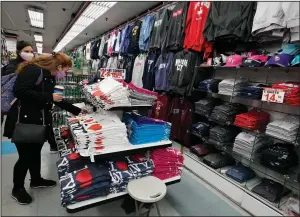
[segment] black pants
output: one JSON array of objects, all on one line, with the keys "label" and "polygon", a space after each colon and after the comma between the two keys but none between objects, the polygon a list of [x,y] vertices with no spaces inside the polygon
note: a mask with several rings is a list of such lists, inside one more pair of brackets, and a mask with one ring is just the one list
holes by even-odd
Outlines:
[{"label": "black pants", "polygon": [[24,187],[24,183],[27,172],[29,170],[31,177],[31,181],[38,181],[41,177],[41,150],[43,146],[43,144],[31,144],[17,143],[19,144],[15,144],[19,155],[19,158],[14,167],[13,178],[14,188],[18,189]]},{"label": "black pants", "polygon": [[56,143],[54,134],[52,126],[51,126],[47,128],[48,138],[48,143],[50,144],[50,148],[53,149],[57,149],[57,145]]}]

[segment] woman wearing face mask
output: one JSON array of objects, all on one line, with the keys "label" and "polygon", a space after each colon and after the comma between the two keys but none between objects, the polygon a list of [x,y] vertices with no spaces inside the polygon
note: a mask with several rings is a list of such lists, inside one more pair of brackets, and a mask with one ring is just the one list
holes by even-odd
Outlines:
[{"label": "woman wearing face mask", "polygon": [[[60,107],[77,116],[82,110],[63,100],[63,96],[59,94],[54,94],[55,77],[60,76],[58,77],[64,76],[65,72],[72,66],[72,62],[68,56],[62,53],[58,53],[51,56],[43,55],[26,62],[20,64],[17,70],[17,78],[14,87],[14,96],[18,99],[13,105],[8,114],[4,131],[4,136],[11,138],[13,134],[18,114],[18,108],[20,105],[20,123],[43,125],[42,110],[44,110],[46,127],[52,128],[52,119],[50,111],[53,103]],[[26,191],[24,187],[24,182],[28,169],[31,176],[30,188],[52,187],[56,186],[56,182],[51,180],[46,180],[41,177],[41,151],[43,144],[19,144],[15,144],[18,150],[19,158],[14,167],[13,178],[14,187],[12,191],[12,197],[20,204],[28,204],[32,202],[32,198]]]}]

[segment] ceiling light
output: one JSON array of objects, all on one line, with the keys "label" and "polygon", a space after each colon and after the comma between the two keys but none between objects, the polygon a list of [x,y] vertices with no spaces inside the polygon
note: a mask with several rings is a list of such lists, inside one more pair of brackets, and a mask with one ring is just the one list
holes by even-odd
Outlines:
[{"label": "ceiling light", "polygon": [[39,47],[43,47],[43,44],[41,43],[36,43],[36,47],[39,48]]},{"label": "ceiling light", "polygon": [[80,16],[58,44],[56,46],[54,50],[56,52],[60,51],[61,50],[78,35],[86,28],[102,15],[113,6],[118,2],[91,2],[89,5]]},{"label": "ceiling light", "polygon": [[42,11],[38,11],[34,9],[28,9],[28,12],[30,20],[31,26],[39,28],[43,28],[44,27],[43,22],[44,15]]},{"label": "ceiling light", "polygon": [[36,42],[43,42],[43,36],[41,35],[34,35],[34,38]]}]

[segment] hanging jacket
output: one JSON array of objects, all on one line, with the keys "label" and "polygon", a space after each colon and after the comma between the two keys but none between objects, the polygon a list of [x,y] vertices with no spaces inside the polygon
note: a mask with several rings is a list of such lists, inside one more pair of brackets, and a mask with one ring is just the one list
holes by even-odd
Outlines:
[{"label": "hanging jacket", "polygon": [[133,25],[131,24],[127,24],[122,30],[121,38],[120,49],[120,53],[125,54],[129,53],[128,52],[128,49],[130,41],[130,34],[133,27]]},{"label": "hanging jacket", "polygon": [[101,41],[99,49],[98,56],[101,57],[103,56],[103,51],[106,40],[106,36],[103,35],[101,38]]},{"label": "hanging jacket", "polygon": [[148,51],[149,49],[150,38],[152,30],[155,20],[155,15],[151,14],[148,15],[143,18],[143,22],[141,28],[139,40],[139,49],[142,51]]},{"label": "hanging jacket", "polygon": [[143,79],[143,88],[146,89],[150,90],[152,91],[154,87],[155,80],[154,69],[155,64],[158,57],[157,53],[155,52],[150,52],[148,55],[145,65],[143,76],[142,81]]},{"label": "hanging jacket", "polygon": [[208,57],[212,52],[212,43],[208,42],[203,36],[203,32],[209,11],[210,6],[212,2],[202,2],[198,1],[200,2],[190,2],[187,16],[186,20],[185,33],[184,48],[187,49],[191,49],[195,51],[201,52],[202,50],[205,54],[205,57]]},{"label": "hanging jacket", "polygon": [[142,21],[138,20],[137,19],[134,23],[133,28],[131,30],[130,37],[130,41],[128,51],[128,53],[135,54],[135,53],[139,53],[139,40],[140,32]]},{"label": "hanging jacket", "polygon": [[177,51],[183,48],[184,34],[185,25],[186,21],[186,17],[188,8],[188,2],[178,2],[177,4],[171,12],[171,14],[168,26],[168,31],[167,33],[165,46],[167,50],[173,51]]},{"label": "hanging jacket", "polygon": [[189,86],[192,79],[197,56],[195,53],[188,51],[183,50],[175,54],[172,69],[170,75],[170,90],[183,96],[186,94],[188,86]]},{"label": "hanging jacket", "polygon": [[209,13],[204,30],[203,34],[205,38],[209,41],[214,41],[220,38],[230,36],[242,41],[247,42],[251,34],[252,27],[256,6],[256,2],[244,1],[218,1],[214,1],[211,5]]},{"label": "hanging jacket", "polygon": [[154,68],[155,78],[155,89],[158,90],[162,90],[167,91],[169,88],[169,75],[172,68],[173,61],[174,55],[172,52],[167,52],[169,53],[164,53],[159,56]]},{"label": "hanging jacket", "polygon": [[168,25],[170,16],[170,11],[167,9],[162,9],[158,11],[155,16],[155,20],[152,31],[150,39],[150,43],[149,48],[150,50],[163,49],[165,41],[166,35],[168,29]]}]

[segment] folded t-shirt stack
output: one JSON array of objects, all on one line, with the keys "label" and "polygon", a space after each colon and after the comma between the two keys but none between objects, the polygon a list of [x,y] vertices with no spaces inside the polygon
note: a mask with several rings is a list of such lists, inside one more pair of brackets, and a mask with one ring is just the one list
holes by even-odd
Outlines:
[{"label": "folded t-shirt stack", "polygon": [[226,171],[226,175],[234,180],[240,182],[238,183],[242,183],[251,179],[255,177],[255,173],[251,168],[243,166],[244,165],[238,165],[230,168]]},{"label": "folded t-shirt stack", "polygon": [[234,139],[239,132],[238,128],[225,126],[224,127],[220,126],[216,126],[212,128],[211,127],[209,134],[209,138],[207,141],[208,144],[212,144],[216,146],[217,147],[221,147],[225,146],[230,145],[234,142]]},{"label": "folded t-shirt stack", "polygon": [[233,151],[243,156],[248,159],[251,159],[261,147],[270,145],[271,143],[272,145],[272,139],[271,141],[268,137],[261,135],[257,135],[245,132],[242,132],[238,134],[238,135],[235,139],[234,144]]},{"label": "folded t-shirt stack", "polygon": [[190,147],[190,151],[199,157],[205,156],[211,153],[213,153],[217,152],[217,148],[216,150],[213,146],[206,144],[197,144],[195,145],[194,145]]},{"label": "folded t-shirt stack", "polygon": [[290,105],[296,106],[300,106],[300,84],[298,83],[288,82],[284,82],[286,83],[280,83],[274,84],[273,83],[272,88],[279,89],[281,89],[285,91],[284,100],[283,102]]},{"label": "folded t-shirt stack", "polygon": [[152,151],[151,155],[151,159],[153,160],[155,167],[153,172],[152,175],[162,180],[168,179],[176,176],[180,176],[182,171],[184,158],[181,152],[178,150],[174,148],[167,148],[163,149],[156,149]]},{"label": "folded t-shirt stack", "polygon": [[138,115],[134,113],[124,113],[123,117],[123,121],[126,125],[128,130],[128,137],[131,144],[135,145],[152,143],[156,142],[169,140],[170,136],[171,128],[171,124],[167,122],[160,120],[150,118]]},{"label": "folded t-shirt stack", "polygon": [[77,151],[76,148],[72,135],[68,127],[67,126],[63,126],[59,128],[56,128],[52,131],[54,131],[54,136],[56,144],[57,144],[58,150],[60,157],[63,157],[72,153],[74,153]]},{"label": "folded t-shirt stack", "polygon": [[195,103],[195,112],[206,117],[209,117],[214,108],[217,103],[217,100],[213,98],[209,98],[207,99],[202,99],[196,102]]},{"label": "folded t-shirt stack", "polygon": [[205,79],[207,80],[200,81],[199,86],[199,90],[207,92],[218,93],[218,86],[221,81],[220,79]]},{"label": "folded t-shirt stack", "polygon": [[107,162],[111,179],[110,193],[117,193],[125,191],[130,180],[136,179],[151,175],[154,169],[154,164],[152,160],[151,159],[147,159],[144,155],[134,155],[136,156],[126,157],[124,159],[112,161]]},{"label": "folded t-shirt stack", "polygon": [[267,125],[266,134],[281,139],[294,143],[297,145],[300,143],[300,132],[299,125],[300,127],[299,117],[293,116],[289,116],[287,115],[281,119],[273,121]]},{"label": "folded t-shirt stack", "polygon": [[235,95],[239,97],[251,99],[255,99],[260,100],[262,98],[263,88],[268,86],[263,84],[259,84],[253,85],[255,84],[250,85],[249,83],[249,86],[245,86],[241,87],[238,91],[236,89],[235,94]]},{"label": "folded t-shirt stack", "polygon": [[240,104],[232,103],[225,103],[225,104],[218,106],[215,107],[210,117],[211,120],[224,125],[229,125],[233,123],[236,115],[247,111],[247,110],[246,106]]},{"label": "folded t-shirt stack", "polygon": [[204,138],[209,136],[209,131],[211,127],[208,123],[203,122],[199,122],[197,123],[192,125],[192,132],[197,133],[200,137]]},{"label": "folded t-shirt stack", "polygon": [[263,178],[261,183],[255,186],[251,191],[257,194],[270,201],[271,202],[277,203],[283,197],[289,193],[290,193],[290,190],[286,188],[281,184],[272,180],[265,178]]},{"label": "folded t-shirt stack", "polygon": [[269,113],[255,109],[253,109],[249,111],[248,112],[236,115],[234,125],[237,126],[251,130],[257,130],[261,132],[264,132],[268,123],[269,123],[270,116]]},{"label": "folded t-shirt stack", "polygon": [[222,95],[236,96],[236,92],[240,92],[241,88],[245,87],[250,85],[248,83],[241,80],[229,79],[225,79],[220,82],[218,87],[219,91],[218,93]]},{"label": "folded t-shirt stack", "polygon": [[204,163],[215,169],[221,168],[226,166],[233,165],[235,161],[234,160],[231,156],[227,154],[222,152],[223,153],[212,153],[208,155],[206,155],[203,159],[203,163]]},{"label": "folded t-shirt stack", "polygon": [[300,215],[300,203],[299,196],[295,195],[291,196],[283,206],[282,209],[284,213],[285,216],[292,216],[299,217]]},{"label": "folded t-shirt stack", "polygon": [[288,144],[278,143],[276,144],[262,149],[261,154],[260,163],[265,166],[271,169],[280,173],[285,174],[288,172],[288,169],[292,168],[298,165],[298,157],[296,151],[295,153],[295,148],[293,144]]},{"label": "folded t-shirt stack", "polygon": [[127,130],[125,124],[121,122],[120,118],[115,114],[108,111],[102,111],[102,114],[98,113],[91,115],[87,115],[79,116],[72,118],[68,118],[68,125],[73,135],[76,144],[76,148],[80,154],[84,156],[88,156],[91,154],[100,154],[104,152],[107,152],[121,149],[126,148],[130,145],[127,138]]}]

